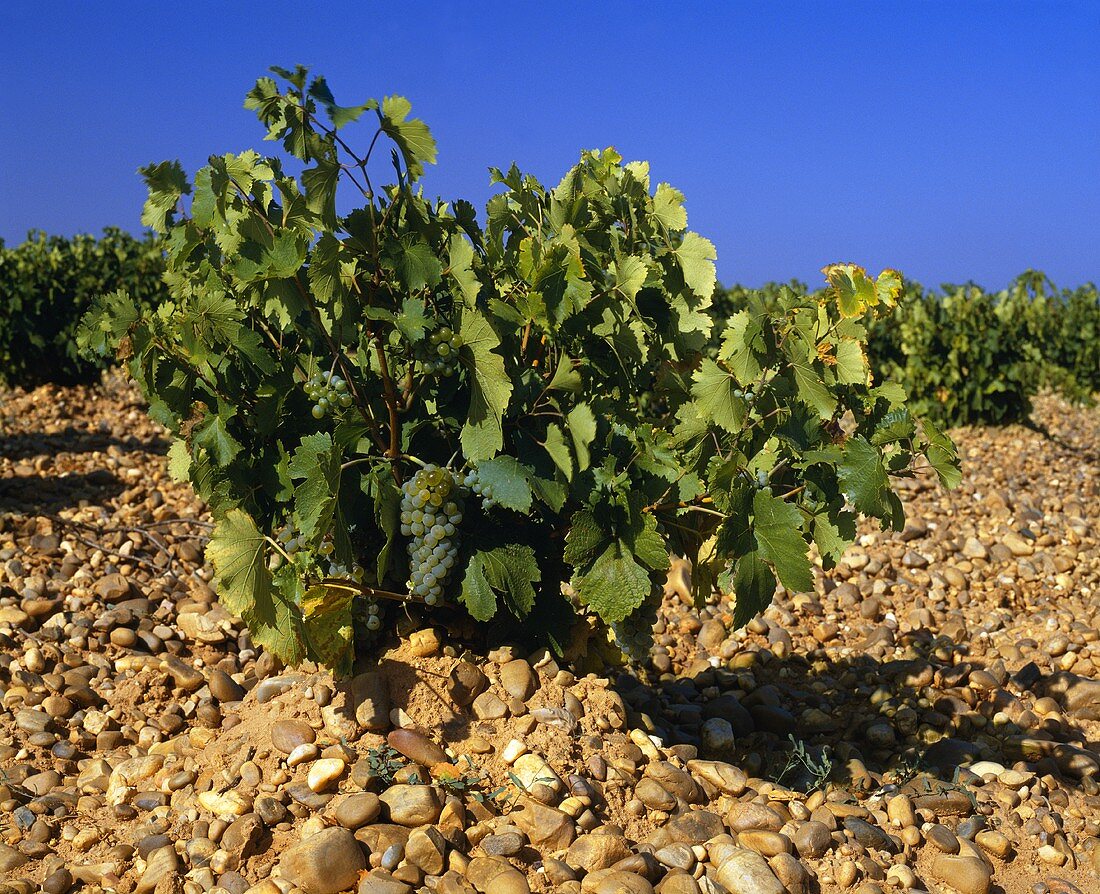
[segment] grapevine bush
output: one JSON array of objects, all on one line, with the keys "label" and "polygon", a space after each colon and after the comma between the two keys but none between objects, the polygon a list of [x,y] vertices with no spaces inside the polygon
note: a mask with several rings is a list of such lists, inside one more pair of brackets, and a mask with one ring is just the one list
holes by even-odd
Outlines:
[{"label": "grapevine bush", "polygon": [[[297,67],[258,81],[246,100],[284,154],[217,155],[189,181],[177,162],[162,162],[143,169],[150,193],[142,221],[165,235],[169,300],[153,313],[120,290],[107,296],[84,323],[82,343],[99,356],[116,352],[149,399],[150,413],[174,435],[169,464],[209,505],[217,523],[208,549],[222,602],[248,622],[255,640],[292,662],[309,657],[346,670],[359,632],[377,631],[395,601],[462,608],[478,621],[511,616],[563,646],[551,617],[594,617],[627,652],[645,647],[672,550],[693,560],[697,598],[733,590],[738,625],[768,606],[778,584],[795,592],[813,587],[813,556],[829,568],[852,540],[861,514],[898,528],[904,513],[890,481],[926,461],[950,484],[959,474],[952,442],[908,411],[900,386],[872,381],[864,356],[865,321],[893,302],[902,283],[891,270],[874,280],[854,264],[829,267],[823,297],[783,288],[764,309],[738,311],[712,344],[715,248],[688,228],[682,193],[611,150],[587,151],[553,188],[516,168],[490,170],[497,191],[480,220],[469,202],[429,200],[417,184],[437,150],[429,130],[401,96],[338,106],[326,82]],[[393,184],[376,188],[378,151],[387,144]],[[343,210],[346,187],[360,200],[355,210]],[[360,142],[349,135],[364,121],[373,123]]]},{"label": "grapevine bush", "polygon": [[137,304],[151,307],[166,294],[161,280],[165,262],[156,241],[149,236],[140,240],[116,228],[107,228],[99,239],[86,234],[68,238],[32,231],[24,242],[8,249],[0,241],[0,381],[10,385],[33,386],[46,381],[69,383],[93,380],[104,362],[81,357],[75,338],[78,325],[97,297],[112,290],[125,289]]},{"label": "grapevine bush", "polygon": [[[1060,292],[1040,271],[1027,270],[1001,292],[990,293],[973,284],[942,287],[942,292],[926,291],[920,284],[907,281],[895,307],[869,321],[866,352],[876,380],[892,380],[906,387],[913,411],[948,425],[980,423],[995,424],[1027,421],[1034,395],[1044,389],[1056,390],[1072,402],[1093,403],[1100,388],[1100,302],[1094,284]],[[717,319],[726,319],[740,309],[772,309],[784,285],[769,282],[757,291],[737,285],[716,288],[713,305]],[[715,355],[721,330],[718,326],[709,351]],[[793,280],[788,288],[805,291],[806,286]],[[824,299],[824,288],[813,293]]]},{"label": "grapevine bush", "polygon": [[1024,422],[1029,419],[1034,395],[1044,388],[1056,389],[1073,401],[1089,403],[1100,388],[1100,308],[1094,286],[1058,293],[1043,274],[1028,270],[1002,292],[990,293],[975,285],[944,286],[942,293],[926,291],[910,282],[895,308],[871,325],[868,352],[875,375],[901,382],[908,391],[914,411],[948,425]]}]

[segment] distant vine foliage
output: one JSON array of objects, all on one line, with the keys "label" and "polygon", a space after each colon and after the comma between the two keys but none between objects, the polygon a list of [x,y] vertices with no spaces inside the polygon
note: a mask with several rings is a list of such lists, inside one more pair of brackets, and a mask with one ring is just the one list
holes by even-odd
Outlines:
[{"label": "distant vine foliage", "polygon": [[108,228],[99,239],[86,234],[68,238],[32,231],[23,243],[9,248],[0,243],[0,381],[9,385],[32,386],[45,382],[72,383],[93,380],[105,363],[105,359],[81,357],[75,335],[80,321],[102,293],[124,288],[138,306],[152,307],[167,294],[161,279],[164,269],[163,256],[156,240],[149,237],[140,240],[118,229]]},{"label": "distant vine foliage", "polygon": [[[215,157],[189,181],[175,161],[142,169],[150,190],[143,221],[165,236],[170,300],[152,313],[121,291],[108,295],[86,320],[81,341],[98,356],[118,351],[149,400],[151,414],[175,435],[170,467],[208,503],[218,523],[208,550],[222,602],[248,622],[255,640],[290,661],[312,658],[346,670],[370,603],[406,600],[462,607],[477,621],[510,614],[562,646],[560,629],[542,620],[568,606],[573,616],[594,614],[622,648],[638,652],[648,636],[671,550],[694,559],[698,599],[725,588],[736,592],[736,624],[767,607],[778,583],[792,591],[811,589],[814,552],[828,568],[852,541],[860,514],[900,528],[904,512],[890,480],[928,462],[948,484],[959,474],[952,442],[908,411],[900,386],[872,383],[863,349],[866,319],[894,302],[902,280],[890,270],[874,280],[854,264],[827,267],[828,290],[821,299],[785,289],[766,310],[736,312],[710,355],[715,248],[688,228],[682,193],[612,151],[587,151],[552,189],[514,167],[490,172],[499,189],[480,220],[469,202],[429,201],[417,186],[425,165],[436,161],[436,142],[401,96],[340,107],[324,81],[297,67],[260,80],[245,102],[302,172],[255,152]],[[375,186],[380,150],[391,161],[393,185]],[[356,150],[345,126],[366,119],[374,123]],[[339,186],[355,189],[361,207],[340,213]],[[293,531],[293,554],[280,545],[281,531]],[[332,575],[332,568],[362,569],[362,574]]]},{"label": "distant vine foliage", "polygon": [[[875,379],[895,381],[906,388],[911,410],[944,425],[1001,424],[1026,421],[1031,413],[1032,399],[1042,388],[1057,390],[1073,402],[1092,404],[1100,390],[1100,297],[1094,284],[1059,291],[1043,273],[1028,269],[1001,292],[988,292],[973,284],[964,286],[944,285],[939,293],[908,281],[894,308],[869,322],[867,353]],[[727,318],[741,308],[772,309],[785,286],[770,282],[758,291],[736,286],[716,290],[715,303],[718,318]],[[714,339],[709,350],[714,355],[718,342]]]}]

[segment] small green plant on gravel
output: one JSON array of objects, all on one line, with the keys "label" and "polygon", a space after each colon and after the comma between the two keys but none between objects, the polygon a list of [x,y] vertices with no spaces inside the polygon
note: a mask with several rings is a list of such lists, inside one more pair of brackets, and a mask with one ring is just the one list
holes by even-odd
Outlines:
[{"label": "small green plant on gravel", "polygon": [[401,754],[387,744],[382,745],[368,749],[366,757],[371,776],[378,779],[384,786],[388,787],[394,783],[395,775],[407,765]]},{"label": "small green plant on gravel", "polygon": [[[176,161],[142,169],[150,191],[142,221],[165,236],[170,299],[155,311],[141,308],[124,292],[110,293],[84,323],[82,342],[100,356],[116,351],[149,399],[150,413],[173,433],[170,468],[207,502],[218,524],[208,547],[221,600],[249,624],[255,640],[291,662],[309,657],[346,670],[358,628],[381,629],[389,600],[464,607],[477,621],[510,616],[560,648],[577,614],[591,613],[632,654],[645,650],[671,549],[694,560],[697,597],[733,589],[738,625],[768,606],[778,582],[792,592],[812,588],[813,550],[829,568],[852,541],[860,514],[900,528],[903,508],[890,483],[922,457],[949,483],[958,476],[954,447],[941,433],[911,416],[899,386],[872,381],[864,354],[865,320],[894,302],[901,278],[889,270],[875,280],[854,264],[829,267],[823,297],[783,288],[767,305],[734,314],[710,357],[715,248],[688,228],[682,193],[611,150],[586,151],[555,187],[547,187],[515,167],[490,170],[496,193],[480,221],[469,202],[428,200],[417,184],[437,145],[402,97],[338,106],[326,82],[299,68],[260,79],[246,101],[286,155],[214,155],[190,182]],[[379,149],[388,142],[393,184],[376,188]],[[350,133],[362,121],[373,122],[359,151]],[[361,205],[345,213],[340,188],[351,188]]]},{"label": "small green plant on gravel", "polygon": [[834,767],[831,750],[826,744],[820,751],[820,757],[815,757],[812,751],[803,740],[790,733],[788,737],[791,747],[783,764],[774,775],[774,779],[777,784],[783,784],[794,777],[802,777],[799,783],[805,782],[805,791],[810,792],[824,788],[832,774]]}]

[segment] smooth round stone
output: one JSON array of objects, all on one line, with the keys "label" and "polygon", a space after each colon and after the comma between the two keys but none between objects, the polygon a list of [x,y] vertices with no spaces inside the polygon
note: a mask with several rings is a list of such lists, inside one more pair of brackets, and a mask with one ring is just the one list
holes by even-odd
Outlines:
[{"label": "smooth round stone", "polygon": [[254,809],[267,826],[271,827],[276,825],[284,820],[287,814],[286,808],[283,804],[271,797],[260,797],[255,802]]},{"label": "smooth round stone", "polygon": [[208,683],[211,694],[220,702],[232,702],[242,700],[246,694],[245,689],[224,672],[218,669],[214,669],[209,672]]},{"label": "smooth round stone", "polygon": [[731,807],[727,814],[726,821],[731,830],[738,833],[755,829],[778,832],[783,826],[784,820],[776,811],[765,805],[751,802],[738,802]]},{"label": "smooth round stone", "polygon": [[925,838],[944,854],[959,854],[960,846],[958,838],[950,829],[940,824],[934,824],[925,831]]},{"label": "smooth round stone", "polygon": [[292,688],[298,682],[294,679],[283,677],[272,677],[263,680],[256,686],[254,691],[258,702],[262,704],[267,702],[273,699]]},{"label": "smooth round stone", "polygon": [[1013,843],[1003,833],[995,831],[982,831],[977,833],[975,840],[979,847],[984,851],[1003,860],[1011,856],[1013,849]]},{"label": "smooth round stone", "polygon": [[1002,764],[992,761],[979,761],[965,768],[979,777],[984,777],[988,775],[998,776],[1005,772],[1005,768]]},{"label": "smooth round stone", "polygon": [[482,839],[478,845],[484,854],[489,856],[512,857],[517,855],[523,848],[525,844],[525,837],[516,831],[508,831],[500,833],[491,834]]},{"label": "smooth round stone", "polygon": [[440,763],[448,763],[449,759],[443,748],[423,734],[415,730],[409,729],[394,729],[387,736],[387,741],[390,746],[410,760],[425,767],[431,767]]},{"label": "smooth round stone", "polygon": [[307,783],[310,789],[316,793],[324,792],[335,784],[346,770],[346,763],[342,760],[335,758],[324,758],[313,762],[308,772]]},{"label": "smooth round stone", "polygon": [[780,853],[790,853],[792,849],[792,842],[787,836],[781,833],[762,830],[748,830],[738,835],[738,841],[742,846],[768,857],[773,857]]},{"label": "smooth round stone", "polygon": [[943,854],[938,854],[932,862],[931,873],[938,880],[948,884],[961,894],[989,894],[992,883],[992,869],[981,860],[974,857]]},{"label": "smooth round stone", "polygon": [[73,885],[74,881],[72,874],[66,868],[60,868],[54,872],[44,880],[41,887],[44,894],[67,894]]},{"label": "smooth round stone", "polygon": [[823,823],[812,820],[803,823],[797,828],[792,837],[793,844],[801,857],[818,858],[824,855],[835,843],[828,827]]},{"label": "smooth round stone", "polygon": [[368,868],[367,860],[360,845],[351,832],[344,828],[332,827],[320,831],[293,845],[283,853],[279,864],[282,878],[311,894],[334,894],[355,887],[362,871]]},{"label": "smooth round stone", "polygon": [[316,738],[316,732],[304,721],[284,719],[278,721],[272,726],[270,735],[273,747],[284,754],[289,754],[298,746],[304,744],[312,744]]},{"label": "smooth round stone", "polygon": [[591,878],[586,878],[585,883],[588,889],[594,894],[653,894],[654,889],[651,883],[641,876],[631,872],[616,870],[610,870],[606,874],[600,873],[598,878],[593,882]]},{"label": "smooth round stone", "polygon": [[391,822],[400,826],[413,827],[434,823],[439,817],[442,807],[439,795],[435,788],[425,785],[416,785],[398,784],[392,786],[380,796],[380,800],[387,805]]},{"label": "smooth round stone", "polygon": [[356,830],[373,822],[379,815],[381,808],[381,802],[376,794],[368,792],[353,794],[341,801],[333,811],[333,815],[339,825],[347,829]]},{"label": "smooth round stone", "polygon": [[173,792],[187,787],[195,782],[197,776],[194,771],[182,770],[169,777],[166,784],[168,789]]},{"label": "smooth round stone", "polygon": [[327,806],[333,797],[333,793],[323,792],[313,792],[305,782],[294,782],[286,786],[284,790],[294,801],[312,810],[319,810]]},{"label": "smooth round stone", "polygon": [[691,847],[684,843],[675,843],[654,851],[654,856],[660,863],[671,869],[678,869],[689,872],[693,869],[696,863],[696,857]]},{"label": "smooth round stone", "polygon": [[132,629],[124,627],[117,627],[112,629],[109,635],[110,642],[117,647],[128,648],[133,647],[137,640],[137,635]]},{"label": "smooth round stone", "polygon": [[610,867],[617,862],[630,856],[631,851],[622,836],[609,834],[587,834],[576,839],[568,849],[565,860],[570,866],[582,869],[589,873]]},{"label": "smooth round stone", "polygon": [[303,743],[294,747],[287,757],[286,762],[288,767],[293,768],[313,760],[319,756],[319,750],[315,744],[311,743]]},{"label": "smooth round stone", "polygon": [[846,817],[843,824],[846,831],[862,845],[869,848],[891,851],[895,850],[895,844],[888,834],[877,826],[855,817]]},{"label": "smooth round stone", "polygon": [[903,829],[915,826],[917,822],[916,815],[910,799],[905,795],[896,795],[887,804],[887,814],[889,819],[898,826]]},{"label": "smooth round stone", "polygon": [[685,871],[673,869],[661,881],[658,887],[659,894],[702,894],[698,883],[691,874]]},{"label": "smooth round stone", "polygon": [[526,701],[534,692],[537,686],[537,679],[529,663],[523,659],[516,659],[503,664],[500,668],[501,685],[509,695],[522,701]]}]

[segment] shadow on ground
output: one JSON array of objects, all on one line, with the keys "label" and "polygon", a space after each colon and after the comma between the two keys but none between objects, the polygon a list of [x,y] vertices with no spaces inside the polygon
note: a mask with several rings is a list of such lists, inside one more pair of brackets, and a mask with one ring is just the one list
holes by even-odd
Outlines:
[{"label": "shadow on ground", "polygon": [[61,431],[49,434],[41,433],[20,433],[0,434],[0,456],[15,461],[42,456],[55,456],[61,453],[89,453],[95,451],[105,451],[113,447],[124,452],[141,452],[164,453],[169,446],[161,437],[144,440],[132,437],[120,438],[112,435],[89,431],[70,426]]},{"label": "shadow on ground", "polygon": [[22,515],[33,515],[39,513],[55,513],[62,509],[79,506],[82,500],[94,505],[101,505],[118,496],[126,487],[112,472],[105,470],[96,470],[89,473],[74,473],[66,475],[38,475],[27,477],[12,477],[0,478],[0,512],[15,513]]},{"label": "shadow on ground", "polygon": [[[838,661],[821,652],[778,658],[769,651],[740,653],[746,666],[740,669],[712,668],[690,677],[675,678],[648,670],[622,672],[614,682],[628,709],[628,721],[669,743],[697,745],[702,756],[729,761],[753,774],[801,791],[830,784],[861,792],[902,790],[915,795],[938,795],[967,780],[967,766],[984,759],[1010,767],[1021,759],[1040,775],[1049,773],[1092,795],[1100,791],[1097,744],[1068,716],[1039,718],[1019,699],[1027,690],[1041,697],[1053,688],[1053,680],[1030,663],[1009,677],[1000,666],[990,668],[1003,684],[992,691],[980,692],[969,682],[972,671],[987,669],[984,663],[968,659],[966,646],[925,630],[899,635],[897,645],[913,656],[902,660],[880,660],[864,652]],[[733,736],[721,746],[703,728],[711,719],[726,720]],[[942,738],[925,746],[923,736],[931,731]]]}]

